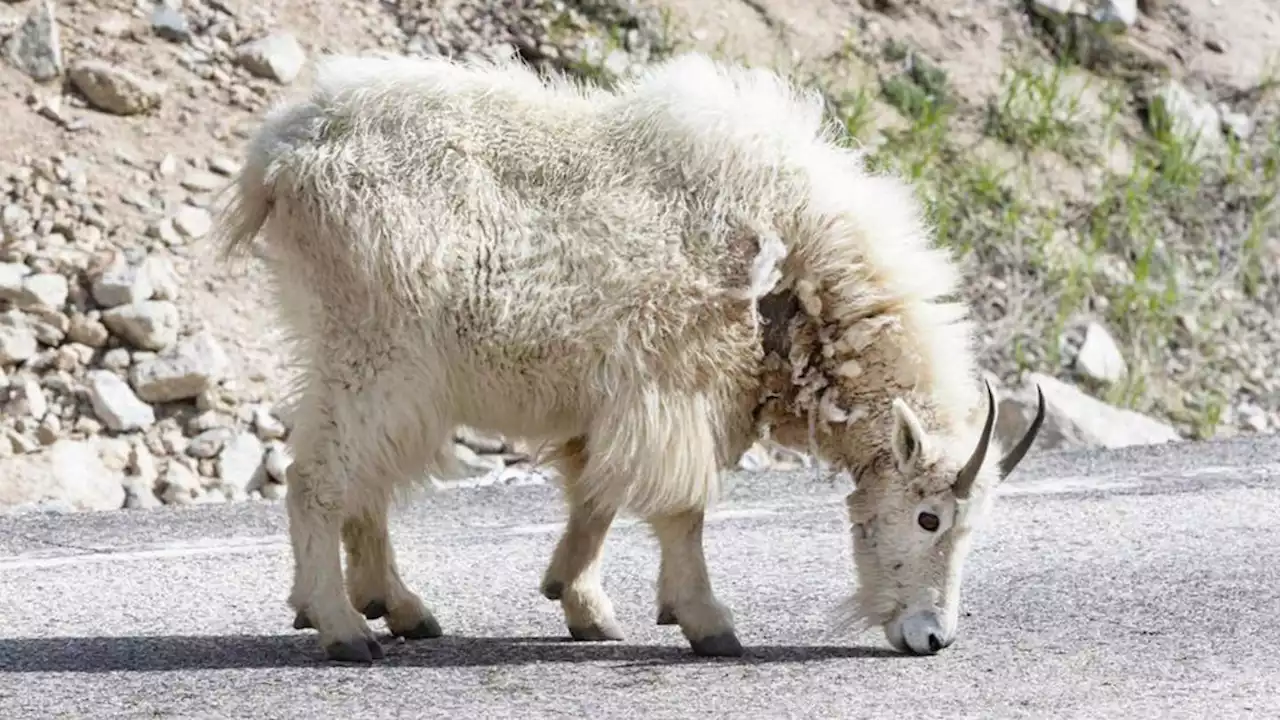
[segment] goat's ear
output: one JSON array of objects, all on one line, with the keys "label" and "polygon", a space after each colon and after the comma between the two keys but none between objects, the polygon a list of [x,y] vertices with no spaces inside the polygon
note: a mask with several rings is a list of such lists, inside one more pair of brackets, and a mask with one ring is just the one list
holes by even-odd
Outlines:
[{"label": "goat's ear", "polygon": [[892,404],[893,422],[891,446],[898,469],[905,473],[913,468],[925,454],[928,438],[917,416],[903,400],[895,398]]}]

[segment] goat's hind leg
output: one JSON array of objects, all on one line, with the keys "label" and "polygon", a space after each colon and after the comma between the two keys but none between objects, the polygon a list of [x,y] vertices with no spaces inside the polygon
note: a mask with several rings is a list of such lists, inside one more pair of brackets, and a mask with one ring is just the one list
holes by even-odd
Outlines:
[{"label": "goat's hind leg", "polygon": [[289,603],[295,611],[294,628],[314,627],[327,656],[331,660],[367,663],[384,656],[382,647],[363,618],[350,603],[344,590],[341,560],[341,529],[346,513],[347,476],[344,459],[337,450],[337,426],[327,413],[317,413],[296,430],[293,440],[296,458],[286,472],[288,526],[294,560],[294,578]]}]

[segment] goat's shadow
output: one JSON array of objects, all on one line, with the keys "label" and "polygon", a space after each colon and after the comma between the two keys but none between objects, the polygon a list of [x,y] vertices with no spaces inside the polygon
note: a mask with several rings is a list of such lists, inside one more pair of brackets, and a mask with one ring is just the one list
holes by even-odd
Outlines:
[{"label": "goat's shadow", "polygon": [[[313,633],[300,634],[187,636],[179,635],[28,638],[0,639],[0,674],[67,672],[91,673],[360,666],[328,663]],[[693,663],[800,663],[839,659],[903,657],[898,653],[884,648],[848,646],[747,645],[743,656],[732,658],[705,658],[694,655],[685,644],[660,645],[619,642],[575,642],[566,637],[499,637],[445,636],[438,639],[403,642],[381,635],[385,656],[373,666],[448,668],[521,665],[545,663],[616,663],[633,666],[683,665]]]}]

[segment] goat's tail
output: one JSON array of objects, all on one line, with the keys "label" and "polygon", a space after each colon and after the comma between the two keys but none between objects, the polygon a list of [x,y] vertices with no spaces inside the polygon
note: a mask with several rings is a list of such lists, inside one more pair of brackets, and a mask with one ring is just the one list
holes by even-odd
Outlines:
[{"label": "goat's tail", "polygon": [[272,188],[266,177],[268,157],[256,144],[251,145],[244,164],[235,181],[227,189],[230,194],[229,200],[222,208],[215,224],[214,241],[223,260],[229,260],[253,248],[253,241],[263,227],[272,209]]}]

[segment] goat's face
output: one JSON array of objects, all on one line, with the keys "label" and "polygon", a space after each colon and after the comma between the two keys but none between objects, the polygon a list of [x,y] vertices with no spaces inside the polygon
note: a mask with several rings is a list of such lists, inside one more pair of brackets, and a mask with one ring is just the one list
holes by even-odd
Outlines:
[{"label": "goat's face", "polygon": [[1037,434],[1045,412],[1042,394],[1036,418],[1022,440],[998,464],[985,461],[995,418],[995,399],[987,386],[988,414],[977,447],[940,434],[928,434],[915,413],[901,400],[893,401],[890,450],[857,472],[857,489],[846,498],[859,588],[843,610],[860,627],[882,626],[889,643],[901,652],[931,655],[950,645],[956,637],[962,569],[970,547],[972,532],[985,514],[996,486],[1018,464]]}]

